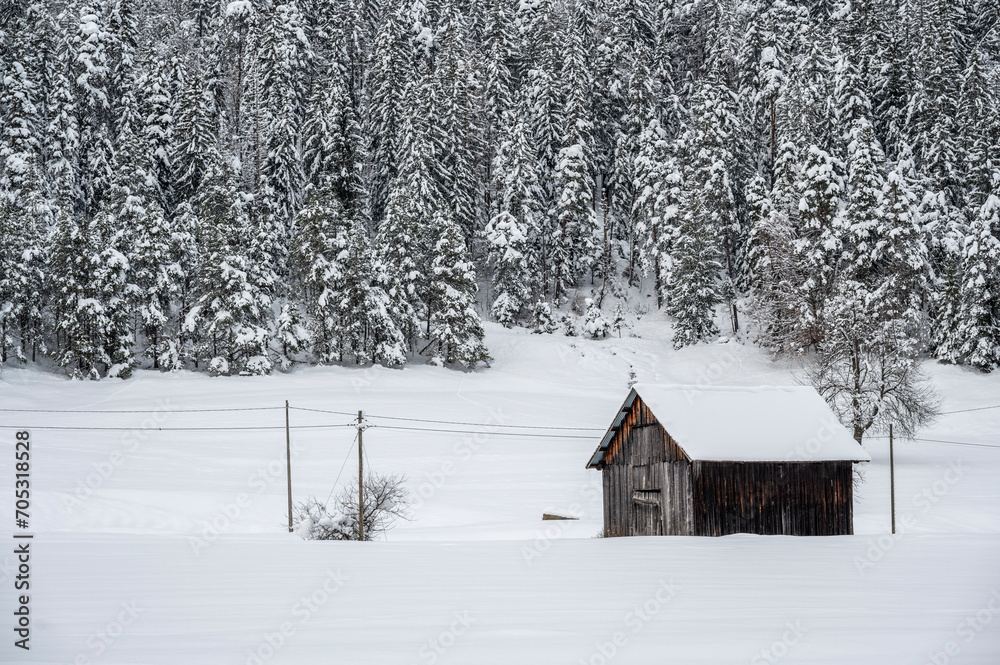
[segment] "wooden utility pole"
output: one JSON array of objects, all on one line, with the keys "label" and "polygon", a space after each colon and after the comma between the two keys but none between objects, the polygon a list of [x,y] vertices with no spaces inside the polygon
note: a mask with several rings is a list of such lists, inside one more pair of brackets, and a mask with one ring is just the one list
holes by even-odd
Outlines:
[{"label": "wooden utility pole", "polygon": [[286,428],[286,455],[287,487],[288,529],[289,533],[293,532],[292,499],[291,472],[290,445],[290,432],[289,403],[287,399],[285,402]]},{"label": "wooden utility pole", "polygon": [[891,525],[892,533],[896,534],[895,513],[894,471],[893,426],[890,422],[889,429],[889,446],[890,468],[890,486],[891,508]]},{"label": "wooden utility pole", "polygon": [[364,525],[363,520],[364,512],[363,489],[363,415],[360,409],[357,416],[358,430],[358,475],[359,513],[358,517],[359,523],[359,540],[364,542]]}]

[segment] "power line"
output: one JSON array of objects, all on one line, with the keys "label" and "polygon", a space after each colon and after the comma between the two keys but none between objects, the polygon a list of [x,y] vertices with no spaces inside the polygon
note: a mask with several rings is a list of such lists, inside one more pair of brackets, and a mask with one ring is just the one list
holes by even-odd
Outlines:
[{"label": "power line", "polygon": [[328,505],[336,488],[344,469],[357,441],[357,433],[352,443],[348,450],[341,467],[335,480],[324,506]]},{"label": "power line", "polygon": [[365,461],[366,466],[367,465],[370,474],[373,467],[372,466],[367,452],[367,448],[363,448],[363,453]]},{"label": "power line", "polygon": [[[0,424],[0,429],[39,430],[103,431],[134,431],[138,430],[149,431],[235,431],[258,430],[286,430],[285,426],[243,426],[221,427],[131,427],[73,426],[52,426],[8,425]],[[318,425],[292,425],[290,429],[322,429],[351,427],[351,424],[320,424]]]},{"label": "power line", "polygon": [[965,409],[946,412],[942,412],[942,413],[938,415],[947,415],[963,413],[985,410],[1000,408],[1000,405],[994,405],[990,406],[980,407],[975,408]]},{"label": "power line", "polygon": [[966,442],[952,441],[921,438],[915,438],[916,441],[939,443],[975,447],[987,448],[1000,449],[1000,446],[985,444]]},{"label": "power line", "polygon": [[356,416],[356,413],[329,410],[303,407],[290,406],[289,408],[292,410],[304,411],[311,412],[328,414],[350,416]]},{"label": "power line", "polygon": [[427,428],[387,425],[373,425],[378,429],[441,433],[474,434],[482,434],[492,436],[522,437],[541,438],[568,439],[584,439],[593,440],[594,437],[590,435],[579,435],[567,434],[563,435],[555,434],[537,434],[529,432],[492,432],[480,430],[465,430],[434,428]]},{"label": "power line", "polygon": [[[913,437],[908,439],[913,441],[937,443],[975,447],[990,448],[1000,449],[1000,446],[980,443],[933,439],[918,437]],[[868,439],[888,439],[888,436],[882,435],[875,436],[869,436]]]},{"label": "power line", "polygon": [[272,410],[283,410],[285,407],[277,407],[207,408],[177,409],[160,409],[108,410],[84,409],[22,409],[0,408],[0,412],[17,413],[90,413],[113,414],[128,414],[141,413],[145,414],[164,413],[184,413],[217,412],[265,411]]},{"label": "power line", "polygon": [[530,429],[541,430],[580,431],[603,432],[608,428],[579,427],[573,426],[546,426],[503,424],[494,424],[454,421],[411,418],[387,416],[368,415],[367,417],[389,420],[418,422],[438,424],[444,424],[464,426],[473,426],[495,428]]},{"label": "power line", "polygon": [[[365,418],[399,421],[479,427],[545,430],[572,431],[581,431],[604,432],[606,428],[566,426],[523,425],[494,423],[496,424],[462,421],[456,421],[402,417],[376,415],[365,413]],[[293,409],[338,415],[353,415],[346,412],[333,411],[320,409],[310,409],[292,406]]]}]

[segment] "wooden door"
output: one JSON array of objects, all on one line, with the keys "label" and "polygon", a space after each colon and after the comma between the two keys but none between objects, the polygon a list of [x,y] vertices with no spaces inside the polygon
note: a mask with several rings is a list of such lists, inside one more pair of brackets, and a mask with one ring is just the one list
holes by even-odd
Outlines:
[{"label": "wooden door", "polygon": [[634,490],[632,500],[633,516],[632,535],[642,536],[657,535],[663,535],[660,499],[660,490]]}]

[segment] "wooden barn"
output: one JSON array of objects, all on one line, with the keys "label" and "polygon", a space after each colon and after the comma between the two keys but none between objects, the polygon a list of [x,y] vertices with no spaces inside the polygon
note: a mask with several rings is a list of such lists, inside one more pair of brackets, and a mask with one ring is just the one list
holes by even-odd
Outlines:
[{"label": "wooden barn", "polygon": [[605,536],[660,535],[690,535],[717,536],[735,533],[802,535],[837,535],[853,533],[853,463],[870,461],[870,457],[838,421],[821,396],[809,387],[707,387],[639,384],[634,386],[587,466],[602,471]]}]

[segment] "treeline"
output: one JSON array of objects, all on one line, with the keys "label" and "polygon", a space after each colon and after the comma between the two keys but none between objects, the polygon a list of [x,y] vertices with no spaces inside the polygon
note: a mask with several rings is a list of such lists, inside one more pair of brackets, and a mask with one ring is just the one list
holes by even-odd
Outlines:
[{"label": "treeline", "polygon": [[[585,286],[594,300],[585,325],[593,333],[608,330],[599,310],[609,295],[619,302],[637,287],[654,289],[657,304],[675,319],[674,345],[692,344],[718,336],[720,321],[777,353],[817,352],[817,382],[847,373],[881,394],[911,380],[921,354],[989,370],[1000,364],[1000,11],[995,0],[742,1],[738,0],[296,0],[279,4],[264,0],[4,0],[0,20],[0,159],[0,345],[5,363],[48,355],[74,374],[126,376],[136,366],[259,374],[296,361],[401,364],[417,356],[470,367],[487,362],[476,284],[487,285],[488,316],[502,324],[552,330],[554,313]],[[868,425],[887,414],[881,397],[874,412],[854,416]]]}]

